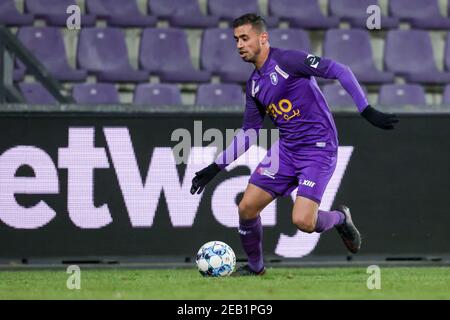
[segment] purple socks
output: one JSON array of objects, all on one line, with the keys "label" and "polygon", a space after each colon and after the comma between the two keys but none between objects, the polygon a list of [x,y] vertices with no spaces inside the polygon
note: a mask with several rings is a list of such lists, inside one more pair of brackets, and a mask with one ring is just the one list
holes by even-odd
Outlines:
[{"label": "purple socks", "polygon": [[262,242],[262,235],[263,231],[262,227],[261,218],[258,216],[257,218],[249,220],[241,220],[240,218],[238,232],[239,232],[242,245],[248,257],[248,263],[250,267],[253,271],[258,272],[262,270],[264,265],[263,263]]},{"label": "purple socks", "polygon": [[[248,264],[253,271],[258,272],[262,270],[264,266],[263,260],[262,243],[262,238],[263,230],[260,216],[250,220],[244,220],[240,219],[238,232],[239,232],[242,245],[248,257]],[[338,211],[331,211],[331,212],[319,210],[315,230],[316,233],[321,233],[343,223],[345,219],[344,214]]]},{"label": "purple socks", "polygon": [[337,225],[339,225],[343,223],[345,219],[345,218],[344,214],[338,211],[331,211],[331,212],[319,210],[317,219],[316,223],[315,232],[320,233],[321,233],[330,229]]}]

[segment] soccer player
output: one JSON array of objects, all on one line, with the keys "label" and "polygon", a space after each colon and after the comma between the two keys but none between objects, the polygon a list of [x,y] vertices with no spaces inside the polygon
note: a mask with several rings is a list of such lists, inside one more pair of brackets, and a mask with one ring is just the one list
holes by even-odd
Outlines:
[{"label": "soccer player", "polygon": [[262,228],[260,212],[278,196],[287,196],[298,186],[297,196],[292,210],[292,221],[300,231],[322,233],[335,227],[349,251],[355,253],[359,251],[361,243],[360,234],[354,224],[348,207],[342,205],[333,211],[323,211],[318,209],[325,189],[336,167],[338,144],[336,128],[332,115],[325,99],[314,77],[338,80],[342,86],[351,96],[361,115],[373,125],[383,129],[393,129],[398,120],[396,115],[383,113],[370,106],[363,91],[349,67],[332,60],[316,56],[300,51],[271,48],[264,19],[254,14],[246,14],[233,21],[234,36],[240,57],[245,61],[253,64],[255,68],[246,84],[246,105],[242,129],[223,153],[218,156],[214,163],[196,173],[192,181],[191,194],[201,193],[208,182],[226,166],[245,152],[253,141],[249,133],[253,129],[258,130],[262,127],[264,115],[268,114],[280,133],[279,141],[272,146],[268,153],[278,155],[278,167],[276,173],[265,168],[268,159],[263,160],[252,174],[242,199],[239,204],[239,233],[244,250],[248,257],[248,263],[235,271],[235,275],[261,275],[265,273],[262,250]]}]

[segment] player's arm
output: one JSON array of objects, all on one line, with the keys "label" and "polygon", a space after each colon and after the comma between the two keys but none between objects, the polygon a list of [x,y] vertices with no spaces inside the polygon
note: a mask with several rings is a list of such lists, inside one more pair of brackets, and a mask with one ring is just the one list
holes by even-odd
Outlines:
[{"label": "player's arm", "polygon": [[259,130],[262,126],[265,113],[261,107],[259,107],[255,99],[251,96],[249,86],[247,84],[246,105],[242,129],[234,137],[230,145],[222,152],[218,156],[214,162],[200,171],[196,173],[192,181],[191,194],[200,194],[208,183],[224,168],[238,158],[250,148],[256,141]]},{"label": "player's arm", "polygon": [[396,115],[381,112],[370,106],[364,93],[356,78],[350,68],[347,66],[327,58],[323,58],[308,54],[302,51],[287,50],[282,53],[280,60],[288,72],[299,75],[308,76],[315,76],[330,79],[337,79],[345,90],[349,93],[356,105],[361,115],[373,125],[383,129],[393,129],[398,120]]}]

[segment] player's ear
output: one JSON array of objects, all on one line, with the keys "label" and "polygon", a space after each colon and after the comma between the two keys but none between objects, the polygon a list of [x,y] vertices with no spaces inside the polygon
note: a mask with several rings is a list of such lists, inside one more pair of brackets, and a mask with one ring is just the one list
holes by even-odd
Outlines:
[{"label": "player's ear", "polygon": [[262,32],[260,35],[260,43],[261,45],[265,45],[268,42],[269,38],[268,32]]}]

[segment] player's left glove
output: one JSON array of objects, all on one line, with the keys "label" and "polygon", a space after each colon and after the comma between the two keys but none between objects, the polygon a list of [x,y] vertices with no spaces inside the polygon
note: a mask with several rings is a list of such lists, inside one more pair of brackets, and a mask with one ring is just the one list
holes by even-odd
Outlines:
[{"label": "player's left glove", "polygon": [[192,185],[190,190],[191,194],[195,194],[195,193],[199,194],[203,191],[205,187],[221,170],[221,169],[214,161],[214,163],[195,173],[195,176],[192,181]]},{"label": "player's left glove", "polygon": [[389,129],[394,129],[394,124],[400,122],[395,114],[388,113],[384,113],[377,110],[369,105],[363,110],[364,111],[360,114],[373,125],[382,129],[391,130]]}]

